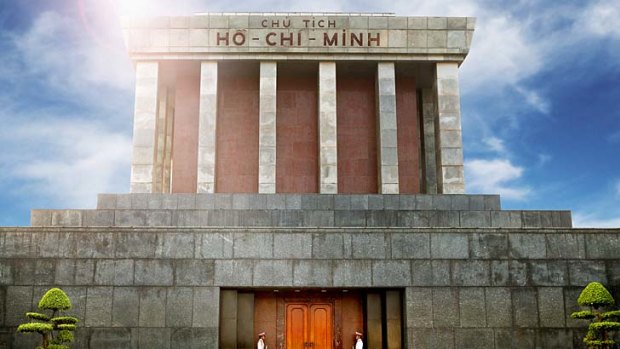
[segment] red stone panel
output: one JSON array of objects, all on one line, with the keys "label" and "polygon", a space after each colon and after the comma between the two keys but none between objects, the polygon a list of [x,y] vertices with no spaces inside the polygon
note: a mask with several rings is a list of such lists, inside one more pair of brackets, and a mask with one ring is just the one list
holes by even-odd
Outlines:
[{"label": "red stone panel", "polygon": [[338,193],[377,193],[377,155],[375,93],[375,81],[374,76],[355,76],[338,74],[337,79],[337,100],[338,164]]},{"label": "red stone panel", "polygon": [[218,89],[218,101],[216,163],[216,192],[225,193],[258,192],[258,148],[259,126],[259,81],[258,70],[254,74],[234,75],[220,74]]},{"label": "red stone panel", "polygon": [[401,194],[414,194],[420,192],[420,134],[418,110],[417,106],[416,83],[415,78],[411,77],[397,77],[396,82],[397,125],[398,161],[399,159],[399,190]]},{"label": "red stone panel", "polygon": [[280,193],[318,193],[318,141],[317,90],[317,76],[288,76],[284,74],[278,74],[277,91],[276,157],[276,191]]},{"label": "red stone panel", "polygon": [[196,73],[195,75],[187,75],[177,76],[176,81],[174,127],[172,153],[172,193],[195,193],[197,188],[197,160],[198,138],[199,94],[200,84],[199,77]]},{"label": "red stone panel", "polygon": [[254,336],[257,341],[257,333],[266,332],[265,344],[270,348],[276,348],[277,328],[276,329],[277,321],[277,308],[276,297],[273,292],[256,292],[254,299],[254,334],[246,334]]},{"label": "red stone panel", "polygon": [[341,302],[342,312],[341,311],[342,317],[341,321],[342,327],[342,348],[351,348],[355,343],[353,334],[356,332],[364,332],[364,322],[361,295],[356,292],[350,292],[348,293],[343,293]]}]

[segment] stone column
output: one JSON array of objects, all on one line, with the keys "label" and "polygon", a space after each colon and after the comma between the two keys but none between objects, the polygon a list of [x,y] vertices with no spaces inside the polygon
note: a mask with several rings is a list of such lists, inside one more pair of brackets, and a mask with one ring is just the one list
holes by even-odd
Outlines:
[{"label": "stone column", "polygon": [[277,62],[260,62],[260,84],[259,107],[259,182],[258,189],[259,193],[276,193],[276,101],[277,79]]},{"label": "stone column", "polygon": [[378,178],[379,194],[399,194],[398,154],[397,137],[396,100],[396,89],[395,66],[393,62],[380,62],[377,66],[376,88],[378,128],[377,132]]},{"label": "stone column", "polygon": [[135,104],[133,137],[133,154],[131,170],[130,193],[151,193],[153,190],[153,181],[155,153],[155,145],[158,99],[158,62],[136,62]]},{"label": "stone column", "polygon": [[459,79],[458,78],[458,64],[450,62],[436,64],[437,121],[436,130],[438,134],[436,136],[437,143],[438,173],[439,179],[438,188],[440,193],[447,194],[461,194],[465,192],[460,111]]},{"label": "stone column", "polygon": [[319,62],[319,99],[318,103],[319,123],[319,192],[325,194],[336,194],[338,190],[337,153],[337,120],[336,97],[336,66],[335,62]]},{"label": "stone column", "polygon": [[435,93],[435,89],[430,88],[426,88],[421,90],[422,96],[422,128],[423,132],[422,139],[424,152],[423,156],[424,166],[423,170],[424,186],[424,193],[429,194],[437,194],[437,175],[436,156],[435,133],[435,122],[437,113],[437,109]]},{"label": "stone column", "polygon": [[163,178],[162,193],[171,193],[172,155],[172,151],[173,131],[174,119],[175,103],[174,93],[168,91],[167,100],[167,113],[165,129],[165,141],[163,166]]},{"label": "stone column", "polygon": [[197,193],[214,193],[215,189],[215,171],[216,137],[217,105],[218,62],[210,61],[201,62],[200,81],[199,123],[198,132],[198,152],[197,175]]},{"label": "stone column", "polygon": [[158,104],[158,116],[156,124],[155,155],[153,177],[154,175],[153,184],[153,193],[162,193],[164,189],[163,178],[164,180],[164,164],[165,152],[166,130],[166,119],[168,107],[167,105],[168,101],[168,88],[162,88],[159,92],[160,94]]}]

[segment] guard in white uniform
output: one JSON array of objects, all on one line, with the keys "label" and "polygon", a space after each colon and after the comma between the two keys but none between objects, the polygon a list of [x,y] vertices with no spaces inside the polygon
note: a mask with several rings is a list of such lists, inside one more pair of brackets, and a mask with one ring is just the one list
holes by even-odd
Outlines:
[{"label": "guard in white uniform", "polygon": [[258,334],[258,336],[257,349],[267,349],[267,345],[265,344],[264,339],[266,335],[265,331]]},{"label": "guard in white uniform", "polygon": [[359,332],[355,332],[355,336],[356,340],[355,344],[354,349],[363,349],[362,333]]}]

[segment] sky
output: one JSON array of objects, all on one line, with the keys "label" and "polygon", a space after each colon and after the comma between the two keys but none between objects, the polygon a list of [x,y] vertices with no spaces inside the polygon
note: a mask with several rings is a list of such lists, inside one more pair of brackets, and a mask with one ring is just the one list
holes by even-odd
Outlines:
[{"label": "sky", "polygon": [[467,193],[501,194],[503,209],[571,210],[576,227],[620,227],[620,36],[620,0],[556,1],[528,0],[424,0],[317,0],[313,1],[251,0],[223,1],[185,0],[21,0],[0,2],[0,226],[28,226],[31,209],[95,208],[97,193],[127,193],[129,189],[133,104],[134,71],[123,44],[120,19],[124,16],[180,15],[202,12],[389,12],[404,16],[469,16],[478,18],[471,50],[460,70],[462,120]]}]

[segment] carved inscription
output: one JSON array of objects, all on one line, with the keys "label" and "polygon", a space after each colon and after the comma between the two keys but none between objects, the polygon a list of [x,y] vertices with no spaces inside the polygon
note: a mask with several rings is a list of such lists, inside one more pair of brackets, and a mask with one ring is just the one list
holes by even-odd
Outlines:
[{"label": "carved inscription", "polygon": [[381,31],[358,29],[349,29],[338,23],[336,19],[322,18],[287,18],[281,19],[265,18],[259,21],[262,30],[239,29],[231,31],[224,30],[215,32],[215,41],[217,46],[243,46],[251,41],[258,42],[270,47],[302,47],[306,46],[321,47],[380,47],[387,42],[387,38],[381,39]]}]

